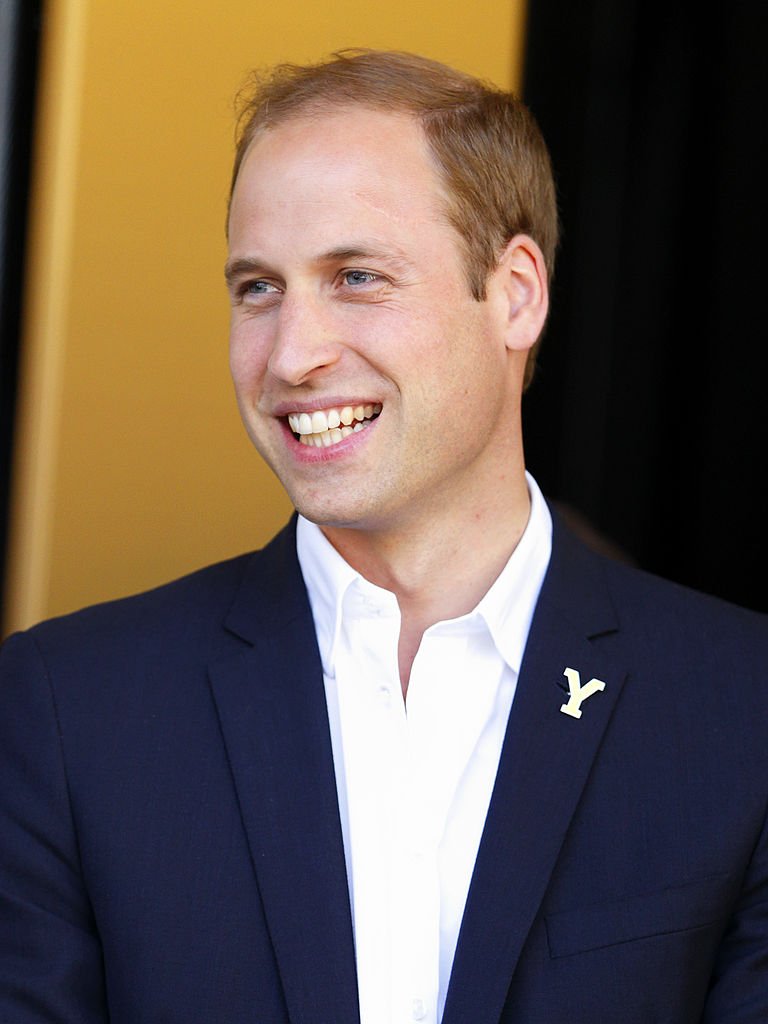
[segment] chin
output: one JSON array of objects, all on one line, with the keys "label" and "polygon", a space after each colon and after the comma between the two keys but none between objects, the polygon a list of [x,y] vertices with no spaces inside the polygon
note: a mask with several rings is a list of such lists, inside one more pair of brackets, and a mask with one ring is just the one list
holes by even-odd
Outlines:
[{"label": "chin", "polygon": [[348,510],[341,510],[306,502],[294,502],[297,511],[306,519],[321,527],[348,529],[358,528],[360,524],[355,517],[351,517]]},{"label": "chin", "polygon": [[363,509],[350,508],[348,501],[343,503],[343,507],[339,507],[339,502],[335,499],[326,501],[309,499],[305,496],[300,494],[291,495],[289,491],[289,496],[297,510],[303,517],[321,527],[344,529],[371,529],[371,515]]}]

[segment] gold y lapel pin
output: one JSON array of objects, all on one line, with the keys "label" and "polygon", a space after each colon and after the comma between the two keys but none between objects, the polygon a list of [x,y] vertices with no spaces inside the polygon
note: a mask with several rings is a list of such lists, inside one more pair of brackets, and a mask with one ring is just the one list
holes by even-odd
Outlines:
[{"label": "gold y lapel pin", "polygon": [[582,686],[578,670],[566,667],[563,674],[568,679],[569,700],[559,708],[561,712],[571,717],[578,719],[582,716],[581,704],[596,693],[605,690],[606,683],[596,678],[591,679]]}]

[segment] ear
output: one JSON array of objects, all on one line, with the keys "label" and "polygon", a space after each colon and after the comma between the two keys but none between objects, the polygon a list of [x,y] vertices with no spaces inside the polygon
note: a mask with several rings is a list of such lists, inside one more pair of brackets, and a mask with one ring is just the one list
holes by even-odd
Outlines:
[{"label": "ear", "polygon": [[543,255],[537,243],[527,235],[517,234],[509,241],[496,267],[489,277],[487,284],[487,299],[493,302],[499,318],[498,323],[504,334],[506,345],[510,351],[527,352],[535,344],[543,329],[548,311],[548,292],[547,273]]}]

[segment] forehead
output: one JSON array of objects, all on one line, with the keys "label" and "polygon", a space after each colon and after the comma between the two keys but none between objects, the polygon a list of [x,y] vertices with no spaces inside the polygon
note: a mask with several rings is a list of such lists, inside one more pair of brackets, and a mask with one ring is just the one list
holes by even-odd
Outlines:
[{"label": "forehead", "polygon": [[319,222],[327,223],[335,218],[361,218],[384,225],[417,229],[419,225],[438,220],[445,224],[446,195],[433,157],[417,118],[409,114],[353,106],[295,117],[256,136],[242,162],[232,200],[230,227],[231,242],[236,244],[238,232],[247,227],[277,221],[307,230]]}]

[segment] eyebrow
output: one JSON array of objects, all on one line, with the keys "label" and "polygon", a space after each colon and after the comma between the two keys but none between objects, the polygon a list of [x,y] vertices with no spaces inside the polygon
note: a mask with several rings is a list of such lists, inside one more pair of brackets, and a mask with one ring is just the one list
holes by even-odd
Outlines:
[{"label": "eyebrow", "polygon": [[363,242],[334,248],[316,257],[317,263],[330,262],[364,261],[368,259],[373,259],[387,264],[396,269],[406,270],[412,268],[412,263],[402,254],[380,246],[375,243],[367,243]]},{"label": "eyebrow", "polygon": [[246,274],[261,273],[264,269],[264,265],[262,261],[258,259],[249,257],[240,257],[236,259],[227,261],[224,272],[225,279],[228,286],[231,286],[236,279]]},{"label": "eyebrow", "polygon": [[[384,263],[396,270],[403,272],[413,269],[413,264],[402,254],[386,249],[375,243],[362,242],[332,248],[315,256],[311,262],[317,264],[338,263],[350,261],[365,261],[371,259]],[[227,262],[225,269],[225,278],[229,287],[239,277],[256,273],[261,274],[266,272],[266,262],[258,257],[239,257]]]}]

